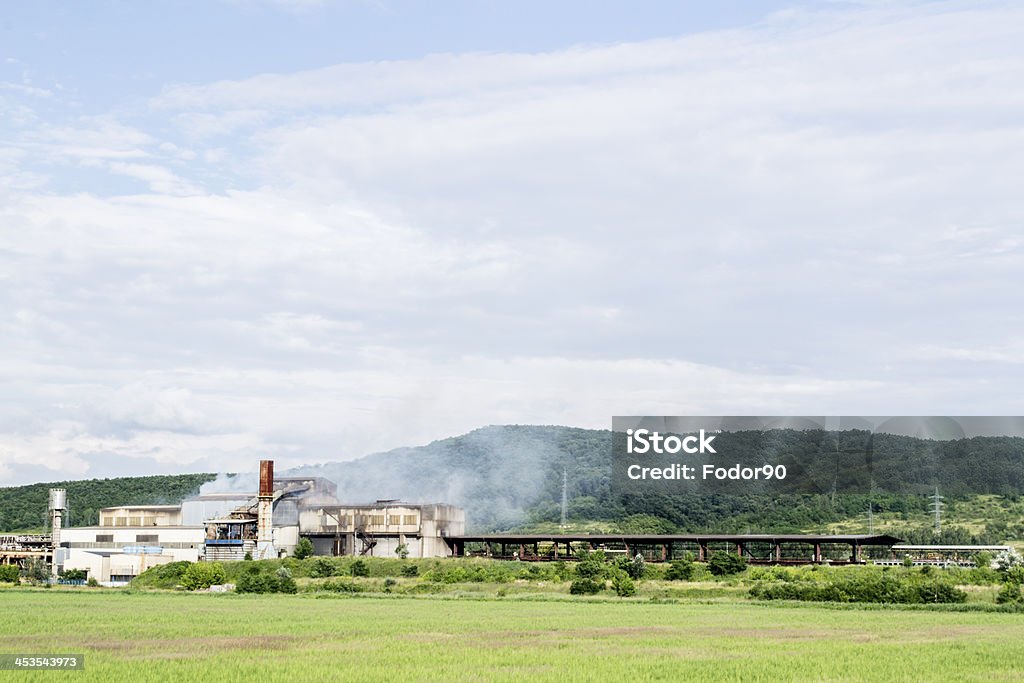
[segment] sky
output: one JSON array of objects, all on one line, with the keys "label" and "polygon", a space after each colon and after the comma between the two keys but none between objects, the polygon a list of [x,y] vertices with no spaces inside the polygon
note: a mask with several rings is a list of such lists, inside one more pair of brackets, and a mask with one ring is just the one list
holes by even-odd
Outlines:
[{"label": "sky", "polygon": [[1013,2],[463,2],[266,0],[142,3],[9,2],[0,19],[0,486],[68,479],[187,472],[247,471],[268,456],[281,468],[351,458],[507,423],[610,428],[612,415],[1021,415],[1024,218],[1024,8]]}]

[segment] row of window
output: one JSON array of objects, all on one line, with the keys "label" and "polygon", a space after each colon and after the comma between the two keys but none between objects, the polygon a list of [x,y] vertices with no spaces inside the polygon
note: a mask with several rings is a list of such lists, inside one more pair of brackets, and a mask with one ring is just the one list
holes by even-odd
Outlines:
[{"label": "row of window", "polygon": [[[415,526],[417,523],[417,515],[389,515],[387,518],[387,524],[391,526],[399,526],[403,525],[410,526]],[[385,524],[385,515],[367,515],[368,525],[381,526]]]},{"label": "row of window", "polygon": [[118,517],[104,516],[101,519],[100,526],[117,527],[155,526],[157,523],[156,517],[150,516]]},{"label": "row of window", "polygon": [[[136,534],[136,543],[158,543],[158,534]],[[96,541],[94,542],[100,543],[102,542],[109,543],[113,542],[113,534],[96,534]]]}]

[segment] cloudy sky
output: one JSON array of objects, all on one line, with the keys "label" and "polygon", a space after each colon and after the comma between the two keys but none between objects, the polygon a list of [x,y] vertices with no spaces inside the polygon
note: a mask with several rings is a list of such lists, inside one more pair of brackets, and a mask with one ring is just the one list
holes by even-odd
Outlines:
[{"label": "cloudy sky", "polygon": [[247,471],[258,457],[274,456],[282,466],[351,458],[505,422],[608,428],[613,414],[1023,414],[1024,8],[1013,2],[658,3],[312,0],[181,2],[11,3],[0,23],[0,486],[68,478],[199,471]]}]

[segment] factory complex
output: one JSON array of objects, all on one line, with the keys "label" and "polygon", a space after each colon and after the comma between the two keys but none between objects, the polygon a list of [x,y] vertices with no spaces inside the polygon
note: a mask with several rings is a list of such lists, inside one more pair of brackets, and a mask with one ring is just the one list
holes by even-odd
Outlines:
[{"label": "factory complex", "polygon": [[259,491],[200,494],[177,505],[149,505],[109,507],[99,511],[99,525],[87,527],[62,527],[68,504],[64,489],[50,489],[51,536],[11,537],[4,561],[15,561],[35,557],[50,562],[54,576],[71,569],[86,570],[89,576],[106,585],[124,584],[153,566],[179,561],[269,559],[292,555],[300,538],[309,538],[317,555],[354,555],[396,557],[400,545],[408,557],[444,557],[452,554],[447,538],[465,533],[465,513],[461,508],[441,503],[422,504],[383,499],[365,504],[344,504],[338,501],[336,484],[320,477],[274,477],[273,460],[261,460]]}]

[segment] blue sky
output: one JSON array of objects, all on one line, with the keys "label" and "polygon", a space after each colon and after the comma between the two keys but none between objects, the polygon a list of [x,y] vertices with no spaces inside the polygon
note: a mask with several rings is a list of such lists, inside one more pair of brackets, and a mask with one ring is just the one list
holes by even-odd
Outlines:
[{"label": "blue sky", "polygon": [[272,456],[285,466],[342,459],[448,436],[496,422],[608,427],[613,414],[1020,414],[1022,217],[1019,180],[1024,170],[1022,9],[1014,3],[544,3],[238,2],[203,3],[36,3],[11,6],[0,23],[0,485],[89,476],[248,469],[258,457]]}]

